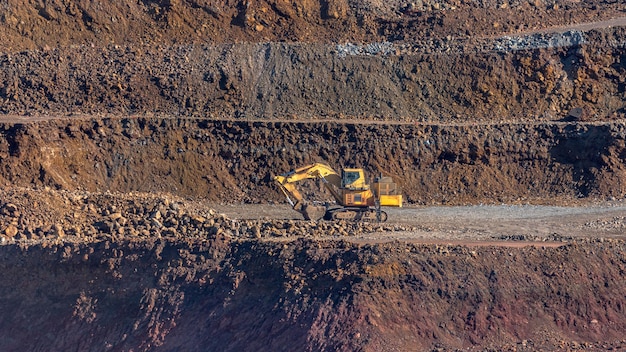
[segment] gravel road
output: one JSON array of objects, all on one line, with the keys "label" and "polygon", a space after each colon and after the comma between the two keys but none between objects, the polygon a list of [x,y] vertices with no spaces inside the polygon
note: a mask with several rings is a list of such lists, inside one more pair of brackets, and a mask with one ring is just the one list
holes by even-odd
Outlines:
[{"label": "gravel road", "polygon": [[[531,205],[487,205],[442,207],[410,207],[385,209],[389,215],[388,224],[397,224],[401,226],[412,226],[415,230],[364,234],[353,240],[372,242],[392,240],[404,240],[413,242],[436,243],[453,243],[466,244],[474,241],[489,244],[517,243],[521,245],[536,242],[551,242],[558,243],[579,238],[626,238],[626,205],[622,201],[588,206],[566,207]],[[225,205],[213,204],[212,207],[234,219],[300,219],[299,215],[287,205]]]}]

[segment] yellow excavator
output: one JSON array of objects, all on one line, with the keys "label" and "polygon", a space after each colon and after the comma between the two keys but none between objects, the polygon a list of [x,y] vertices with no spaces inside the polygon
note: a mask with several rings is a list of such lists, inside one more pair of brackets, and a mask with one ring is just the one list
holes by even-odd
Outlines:
[{"label": "yellow excavator", "polygon": [[[320,163],[314,163],[274,177],[280,188],[293,208],[304,216],[305,220],[338,220],[361,221],[377,221],[381,222],[387,220],[387,213],[381,210],[381,206],[387,206],[402,207],[402,195],[391,177],[377,177],[371,187],[366,181],[363,169],[357,168],[343,168],[340,176],[331,166]],[[296,187],[296,183],[308,179],[321,180],[336,200],[336,206],[327,205],[323,206],[308,203]]]}]

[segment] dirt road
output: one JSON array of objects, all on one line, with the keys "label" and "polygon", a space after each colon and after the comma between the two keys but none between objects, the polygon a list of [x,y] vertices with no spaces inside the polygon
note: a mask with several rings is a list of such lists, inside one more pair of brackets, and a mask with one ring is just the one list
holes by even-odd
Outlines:
[{"label": "dirt road", "polygon": [[563,31],[578,30],[583,31],[587,31],[595,29],[614,27],[626,25],[626,17],[617,17],[610,19],[606,20],[583,23],[565,26],[556,26],[543,29],[540,29],[524,32],[524,34],[542,33],[553,33]]},{"label": "dirt road", "polygon": [[[349,239],[355,241],[376,242],[397,240],[415,243],[426,243],[522,246],[534,244],[546,245],[546,242],[558,243],[579,238],[626,238],[626,205],[621,201],[589,206],[567,207],[528,205],[470,206],[442,207],[410,207],[385,209],[389,215],[388,224],[396,224],[402,227],[413,227],[413,231],[399,231],[363,234]],[[216,204],[211,206],[233,219],[300,219],[299,214],[290,209],[288,205],[222,205]]]}]

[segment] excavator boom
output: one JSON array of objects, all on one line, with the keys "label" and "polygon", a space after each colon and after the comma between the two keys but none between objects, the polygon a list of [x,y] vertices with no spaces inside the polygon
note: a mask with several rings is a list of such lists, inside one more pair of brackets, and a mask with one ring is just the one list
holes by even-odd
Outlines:
[{"label": "excavator boom", "polygon": [[322,218],[325,214],[326,208],[322,206],[317,206],[307,203],[304,199],[302,195],[294,185],[298,182],[307,179],[321,179],[327,188],[338,202],[341,202],[341,197],[333,187],[340,187],[341,183],[341,177],[330,166],[319,163],[308,165],[274,177],[274,179],[278,184],[281,190],[285,195],[292,208],[301,213],[306,220],[316,220]]}]

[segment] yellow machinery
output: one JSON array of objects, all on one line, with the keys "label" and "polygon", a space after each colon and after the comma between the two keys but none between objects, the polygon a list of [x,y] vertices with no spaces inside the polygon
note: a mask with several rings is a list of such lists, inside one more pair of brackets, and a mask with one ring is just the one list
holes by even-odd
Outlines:
[{"label": "yellow machinery", "polygon": [[[326,164],[314,163],[274,177],[293,209],[301,213],[306,220],[318,220],[323,218],[327,220],[382,221],[387,221],[387,214],[381,210],[381,206],[389,206],[402,207],[402,197],[397,186],[390,177],[377,177],[372,187],[366,182],[363,169],[357,168],[347,168],[342,170],[341,177],[336,171]],[[295,184],[306,179],[320,179],[336,200],[337,206],[318,206],[307,203],[300,192],[296,189]]]}]

